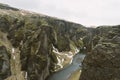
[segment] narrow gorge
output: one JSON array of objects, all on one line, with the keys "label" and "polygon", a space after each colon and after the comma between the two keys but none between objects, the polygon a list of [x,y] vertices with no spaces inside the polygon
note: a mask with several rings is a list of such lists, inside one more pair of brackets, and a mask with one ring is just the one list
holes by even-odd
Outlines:
[{"label": "narrow gorge", "polygon": [[119,62],[120,58],[120,25],[112,26],[99,26],[95,28],[90,27],[86,27],[80,24],[75,23],[67,21],[37,13],[19,9],[15,8],[9,6],[4,4],[0,4],[0,80],[120,80],[120,76],[119,72],[120,68]]}]

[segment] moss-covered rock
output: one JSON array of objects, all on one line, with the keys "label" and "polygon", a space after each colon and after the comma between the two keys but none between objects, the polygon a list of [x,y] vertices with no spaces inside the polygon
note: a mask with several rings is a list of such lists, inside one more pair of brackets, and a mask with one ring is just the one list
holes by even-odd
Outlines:
[{"label": "moss-covered rock", "polygon": [[[70,22],[64,21],[66,20],[61,20],[47,16],[39,14],[13,8],[9,6],[3,5],[0,4],[0,32],[1,32],[7,35],[4,37],[7,39],[3,40],[1,36],[0,39],[0,45],[6,46],[10,53],[12,58],[10,60],[11,72],[11,76],[6,79],[9,80],[15,80],[15,78],[23,77],[21,78],[24,80],[25,75],[28,74],[27,77],[28,80],[45,80],[45,79],[50,73],[55,71],[55,67],[58,62],[57,57],[53,51],[53,46],[59,50],[57,51],[64,52],[68,52],[73,50],[73,47],[72,49],[71,44],[75,44],[73,45],[77,48],[82,48],[84,44],[83,45],[83,41],[79,38],[83,38],[87,33],[87,29],[84,26]],[[27,74],[22,74],[24,72]],[[9,42],[9,45],[6,43]]]},{"label": "moss-covered rock", "polygon": [[11,72],[10,67],[10,55],[7,50],[5,46],[0,46],[0,80],[3,80],[9,76],[10,76]]},{"label": "moss-covered rock", "polygon": [[119,64],[120,56],[120,34],[119,36],[120,32],[120,27],[118,26],[109,26],[105,27],[99,27],[95,29],[98,31],[93,38],[93,47],[90,53],[86,56],[84,61],[83,63],[83,67],[82,72],[80,78],[80,80],[119,80],[120,78],[119,71],[120,73],[119,67],[120,69],[120,62]]}]

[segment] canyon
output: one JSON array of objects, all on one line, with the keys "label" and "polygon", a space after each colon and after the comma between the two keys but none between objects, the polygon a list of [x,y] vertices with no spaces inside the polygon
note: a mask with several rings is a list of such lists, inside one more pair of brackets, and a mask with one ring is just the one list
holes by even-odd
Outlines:
[{"label": "canyon", "polygon": [[99,26],[95,28],[89,27],[84,27],[86,26],[80,24],[67,21],[37,13],[24,10],[11,7],[9,5],[1,4],[0,5],[0,80],[120,80],[119,74],[120,64],[119,66],[120,54],[120,25],[110,26]]}]

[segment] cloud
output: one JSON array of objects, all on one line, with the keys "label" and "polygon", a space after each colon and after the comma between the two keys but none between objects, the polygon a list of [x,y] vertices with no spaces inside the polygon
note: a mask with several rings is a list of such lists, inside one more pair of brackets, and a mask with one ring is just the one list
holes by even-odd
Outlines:
[{"label": "cloud", "polygon": [[109,25],[120,24],[120,7],[119,3],[120,5],[120,0],[33,0],[35,1],[31,0],[0,0],[0,2],[9,4],[9,5],[20,8],[33,11],[49,15],[50,16],[52,16],[64,19],[75,22],[85,25],[89,26],[94,25]]}]

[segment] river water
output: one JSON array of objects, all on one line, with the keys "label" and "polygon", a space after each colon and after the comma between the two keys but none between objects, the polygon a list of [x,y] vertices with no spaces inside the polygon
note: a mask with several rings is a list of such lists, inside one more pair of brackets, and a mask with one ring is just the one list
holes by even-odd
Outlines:
[{"label": "river water", "polygon": [[82,66],[82,61],[84,60],[85,54],[81,54],[79,53],[74,56],[71,64],[59,71],[50,76],[47,80],[69,80],[69,77],[72,76],[75,71],[80,70],[81,70]]}]

